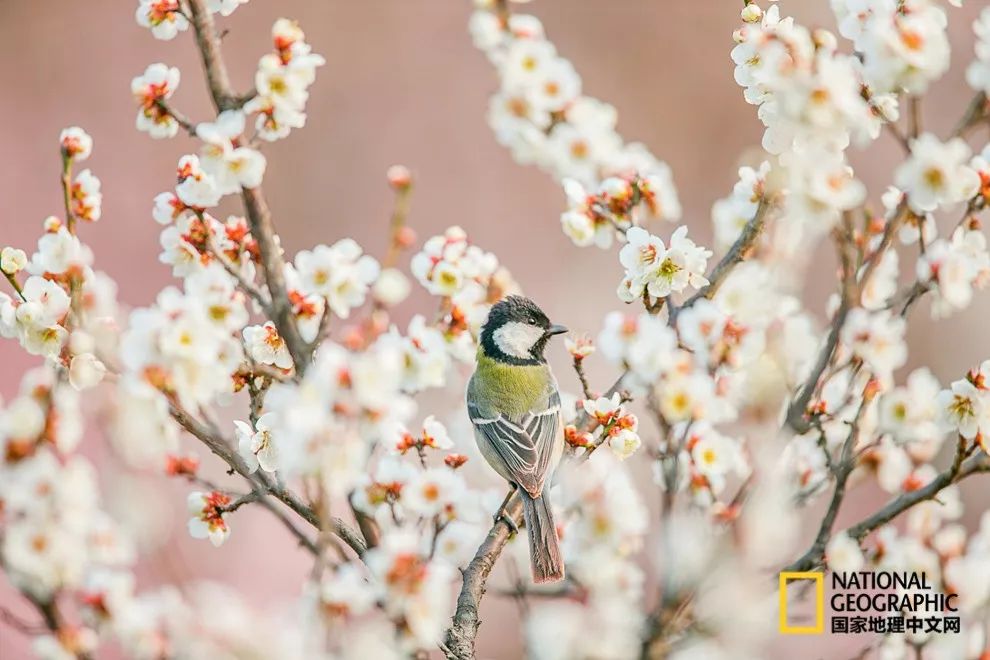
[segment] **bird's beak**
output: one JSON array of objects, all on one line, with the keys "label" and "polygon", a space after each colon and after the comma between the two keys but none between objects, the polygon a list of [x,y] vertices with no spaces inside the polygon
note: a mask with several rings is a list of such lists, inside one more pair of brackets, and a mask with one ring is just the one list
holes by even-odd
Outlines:
[{"label": "bird's beak", "polygon": [[545,332],[545,336],[550,336],[562,334],[568,332],[568,328],[562,325],[554,324],[549,327]]}]

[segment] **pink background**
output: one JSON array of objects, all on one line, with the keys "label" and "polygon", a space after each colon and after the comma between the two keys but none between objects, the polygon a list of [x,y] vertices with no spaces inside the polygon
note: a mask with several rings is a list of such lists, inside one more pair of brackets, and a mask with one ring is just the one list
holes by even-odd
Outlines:
[{"label": "pink background", "polygon": [[[620,275],[615,252],[575,249],[558,228],[564,197],[557,183],[535,169],[516,165],[494,139],[483,117],[497,80],[489,63],[471,44],[466,28],[471,3],[386,0],[363,2],[253,1],[221,24],[230,30],[223,43],[236,87],[248,90],[258,57],[270,48],[269,29],[279,15],[298,19],[315,51],[328,59],[311,91],[306,129],[269,148],[265,188],[287,252],[352,235],[372,253],[382,254],[391,199],[383,173],[394,162],[410,166],[416,179],[411,222],[422,240],[454,223],[464,226],[477,244],[496,253],[531,296],[570,328],[596,333],[604,312],[621,307],[613,293]],[[156,60],[181,68],[183,79],[173,103],[193,119],[206,119],[210,110],[190,31],[169,42],[158,41],[133,21],[134,1],[99,0],[87,2],[8,0],[0,1],[0,76],[4,91],[0,127],[4,167],[0,182],[0,242],[32,250],[44,216],[61,213],[57,137],[61,128],[78,123],[97,143],[88,165],[103,181],[103,220],[81,232],[96,253],[98,266],[118,280],[122,302],[144,306],[172,278],[158,260],[158,227],[150,217],[152,196],[170,187],[177,158],[198,146],[183,134],[171,141],[155,141],[133,129],[135,111],[128,81]],[[710,242],[710,204],[730,191],[740,158],[759,143],[762,129],[732,78],[731,33],[738,23],[739,0],[672,2],[540,0],[524,8],[540,17],[560,53],[574,61],[587,93],[616,105],[624,138],[643,142],[672,166],[691,234]],[[140,565],[141,586],[208,578],[235,584],[261,606],[293,598],[309,565],[265,512],[238,511],[232,538],[220,551],[186,536],[182,523],[185,485],[145,476],[137,484],[164,507],[150,516],[174,535]],[[943,382],[955,378],[989,354],[984,321],[989,309],[985,297],[968,311],[936,324],[928,319],[926,304],[914,312],[910,334],[911,366],[929,364]],[[962,9],[949,8],[954,67],[924,103],[925,125],[944,135],[970,98],[961,72],[972,55],[972,23],[980,2]],[[511,603],[488,598],[480,638],[483,657],[518,657],[517,612]],[[893,140],[884,135],[868,154],[852,154],[875,203],[902,155]],[[101,425],[102,397],[89,396],[91,423],[83,451],[97,459],[111,487],[105,495],[112,510],[123,507],[118,465],[107,459]],[[0,343],[0,395],[11,396],[25,367],[35,364],[11,341]],[[833,27],[826,1],[781,3],[808,25]],[[806,294],[812,310],[821,311],[833,267],[825,252]],[[26,639],[0,623],[0,659],[19,658],[26,654]],[[34,615],[0,579],[0,604],[28,618]],[[789,654],[824,654],[823,640],[789,640]],[[592,383],[604,388],[613,374],[592,359]],[[972,501],[967,518],[974,520],[987,503],[985,495]],[[840,519],[854,518],[865,496],[852,500]],[[577,387],[556,351],[563,386]]]}]

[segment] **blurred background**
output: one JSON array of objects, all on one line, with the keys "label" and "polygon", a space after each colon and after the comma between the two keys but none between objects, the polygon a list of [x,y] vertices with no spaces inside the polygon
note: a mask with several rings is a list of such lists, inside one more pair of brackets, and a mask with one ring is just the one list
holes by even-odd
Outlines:
[{"label": "blurred background", "polygon": [[[328,59],[311,90],[307,128],[265,149],[269,163],[264,187],[287,253],[351,235],[373,254],[383,255],[392,196],[384,180],[387,167],[398,162],[411,168],[415,181],[410,222],[422,241],[454,223],[463,226],[476,244],[496,253],[529,295],[570,328],[597,334],[604,313],[622,306],[613,293],[621,275],[615,251],[575,248],[558,228],[565,197],[557,183],[536,169],[515,164],[495,140],[484,119],[489,99],[497,85],[493,68],[472,45],[466,29],[470,1],[392,0],[350,1],[255,0],[223,20],[225,54],[236,88],[249,90],[258,58],[270,49],[270,25],[280,16],[298,19],[315,51]],[[150,63],[160,61],[182,69],[182,81],[171,103],[196,121],[213,117],[190,30],[169,42],[158,41],[134,22],[135,1],[0,0],[0,74],[5,96],[0,108],[0,143],[4,164],[0,183],[0,245],[15,245],[31,253],[46,215],[62,213],[57,138],[63,126],[81,125],[95,138],[95,150],[86,165],[103,181],[103,220],[81,230],[102,268],[118,281],[120,301],[133,307],[151,303],[158,290],[172,282],[169,269],[158,263],[160,227],[150,217],[153,196],[172,187],[176,160],[199,146],[183,134],[170,141],[155,141],[136,131],[129,83]],[[739,163],[750,161],[763,129],[733,80],[729,53],[742,2],[645,2],[641,0],[540,0],[516,7],[539,16],[560,53],[574,62],[587,93],[617,106],[620,132],[627,141],[641,141],[672,167],[690,234],[710,245],[710,205],[731,190]],[[220,551],[188,538],[184,528],[184,484],[169,484],[164,477],[125,474],[105,449],[100,394],[90,395],[90,428],[82,451],[96,460],[106,480],[108,509],[130,520],[149,552],[138,571],[142,587],[212,578],[233,584],[265,608],[296,597],[308,564],[265,511],[239,511],[230,540]],[[912,313],[909,369],[926,363],[944,383],[990,355],[984,322],[990,309],[986,296],[966,312],[934,324],[924,303]],[[971,25],[982,3],[949,9],[953,68],[924,100],[924,126],[944,136],[972,97],[962,78],[974,46]],[[482,613],[481,656],[504,658],[520,656],[515,605],[490,597]],[[850,153],[876,207],[902,153],[886,134],[866,153]],[[0,343],[0,396],[10,397],[25,369],[37,363],[10,340]],[[820,316],[833,279],[832,258],[823,250],[815,259],[805,296],[810,309]],[[809,26],[835,28],[827,0],[781,1],[780,6]],[[0,659],[25,656],[28,640],[0,624]],[[847,657],[800,640],[780,649],[781,657]],[[0,578],[0,605],[26,617],[34,616]],[[592,358],[589,365],[593,386],[604,390],[615,376]],[[838,524],[880,499],[874,492],[845,508]],[[560,348],[555,357],[563,387],[577,388]],[[970,492],[969,521],[977,518],[988,500]],[[400,309],[400,325],[424,301],[415,297]],[[139,498],[145,503],[140,513],[125,504]]]}]

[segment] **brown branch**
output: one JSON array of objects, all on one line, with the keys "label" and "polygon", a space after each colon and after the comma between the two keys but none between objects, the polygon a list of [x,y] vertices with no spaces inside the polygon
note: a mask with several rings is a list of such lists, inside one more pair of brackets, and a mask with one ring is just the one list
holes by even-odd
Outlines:
[{"label": "brown branch", "polygon": [[63,152],[62,157],[62,162],[61,185],[63,193],[63,199],[66,216],[67,228],[71,234],[75,234],[75,226],[76,220],[75,215],[72,209],[72,157]]},{"label": "brown branch", "polygon": [[15,274],[4,272],[3,274],[4,276],[21,299],[21,300],[26,302],[26,298],[24,296],[22,288],[17,279]]},{"label": "brown branch", "polygon": [[[820,524],[818,532],[812,545],[809,549],[794,565],[802,564],[813,559],[818,562],[824,555],[825,549],[831,537],[832,530],[840,508],[845,496],[847,483],[849,478],[855,467],[856,459],[853,450],[859,437],[860,422],[865,411],[869,404],[869,400],[865,397],[858,409],[840,453],[839,459],[832,469],[836,484],[827,511]],[[785,570],[801,571],[810,569],[789,567]]]},{"label": "brown branch", "polygon": [[898,143],[902,148],[906,154],[910,154],[910,143],[907,137],[903,133],[895,122],[885,121],[883,126],[887,131]]},{"label": "brown branch", "polygon": [[197,45],[200,52],[207,78],[212,99],[217,110],[222,111],[232,108],[238,101],[238,96],[234,93],[226,67],[223,61],[221,49],[221,40],[213,20],[212,14],[206,7],[203,0],[186,0],[188,5],[186,13],[194,29]]},{"label": "brown branch", "polygon": [[812,428],[813,424],[807,416],[807,408],[812,396],[816,389],[818,382],[831,360],[838,345],[841,331],[849,311],[849,304],[844,299],[833,318],[830,330],[825,343],[809,376],[799,389],[797,394],[788,408],[786,416],[786,424],[799,434],[805,433]]},{"label": "brown branch", "polygon": [[[700,299],[712,299],[725,280],[735,267],[746,259],[763,232],[771,204],[766,198],[762,196],[754,216],[746,224],[739,236],[708,277],[709,283],[692,296],[680,307],[678,311],[691,306]],[[671,306],[671,317],[676,315]]]},{"label": "brown branch", "polygon": [[174,109],[162,98],[156,98],[154,101],[156,107],[162,112],[172,117],[180,127],[184,129],[190,136],[196,136],[196,124],[182,113]]},{"label": "brown branch", "polygon": [[921,97],[917,96],[910,96],[908,100],[909,118],[909,129],[911,139],[915,139],[922,133],[922,118]]},{"label": "brown branch", "polygon": [[592,400],[594,397],[592,392],[583,367],[583,357],[577,356],[573,356],[573,366],[582,387],[582,392],[585,399]]},{"label": "brown branch", "polygon": [[[250,470],[239,454],[231,449],[230,443],[214,434],[199,421],[175,403],[170,401],[170,412],[173,418],[188,432],[205,444],[212,452],[223,460],[235,472],[247,480],[255,488],[260,488],[265,495],[270,495],[280,501],[317,529],[321,528],[319,519],[315,512],[303,502],[291,491],[276,482],[265,473],[251,474]],[[332,518],[330,531],[340,537],[360,557],[366,552],[367,546],[358,533],[340,518]],[[298,537],[293,526],[288,530]],[[283,518],[283,525],[289,521]]]},{"label": "brown branch", "polygon": [[[26,598],[37,610],[43,619],[44,625],[30,634],[41,634],[48,630],[57,638],[64,625],[64,620],[57,603],[54,597],[47,600],[40,599],[26,593],[22,592]],[[78,651],[74,654],[78,660],[90,660],[90,654],[84,651]],[[9,618],[3,617],[9,623],[13,623]]]},{"label": "brown branch", "polygon": [[[511,533],[509,524],[501,517],[493,526],[468,565],[463,571],[463,580],[451,626],[446,633],[442,649],[449,660],[466,660],[475,658],[475,638],[480,625],[479,610],[482,599],[486,591],[487,580]],[[505,510],[505,515],[519,525],[522,519],[522,503],[517,493],[511,499]]]},{"label": "brown branch", "polygon": [[[797,434],[803,434],[812,428],[813,422],[807,415],[809,403],[825,370],[831,362],[838,346],[842,329],[851,308],[858,305],[860,295],[872,276],[890,245],[898,229],[909,211],[906,200],[901,202],[893,217],[888,221],[879,245],[866,261],[858,281],[844,275],[842,290],[842,300],[838,309],[833,317],[830,329],[824,345],[809,376],[799,388],[794,399],[788,407],[785,419],[787,425]],[[849,256],[841,254],[845,270]]]},{"label": "brown branch", "polygon": [[305,548],[311,553],[318,556],[321,554],[319,549],[313,541],[300,530],[295,525],[285,514],[280,508],[275,505],[267,498],[262,495],[259,498],[259,504],[264,507],[276,517],[283,525],[298,541],[301,546]]},{"label": "brown branch", "polygon": [[965,112],[953,131],[952,137],[964,137],[968,130],[987,118],[987,106],[988,100],[985,92],[979,92],[972,99]]},{"label": "brown branch", "polygon": [[[284,277],[284,262],[269,209],[260,186],[242,189],[242,198],[252,235],[258,243],[262,267],[270,294],[272,318],[294,361],[297,373],[302,377],[307,367],[311,352],[299,333],[295,320]],[[214,105],[221,111],[237,106],[241,99],[233,90],[222,55],[220,39],[211,13],[206,7],[203,0],[187,0],[190,15]]]},{"label": "brown branch", "polygon": [[[990,463],[985,455],[976,455],[962,462],[960,452],[957,452],[953,466],[939,474],[925,486],[917,490],[904,493],[893,500],[879,510],[847,529],[849,536],[857,541],[861,541],[874,530],[888,523],[908,509],[924,501],[934,498],[947,487],[977,473],[990,472]],[[787,571],[808,571],[822,564],[824,548],[812,547],[806,554],[782,570]]]}]

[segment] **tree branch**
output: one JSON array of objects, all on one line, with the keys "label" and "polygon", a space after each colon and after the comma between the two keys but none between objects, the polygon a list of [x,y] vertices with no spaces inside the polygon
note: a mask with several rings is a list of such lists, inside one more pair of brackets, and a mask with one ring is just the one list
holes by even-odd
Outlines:
[{"label": "tree branch", "polygon": [[[511,533],[509,524],[501,517],[493,526],[468,566],[463,571],[463,580],[451,626],[446,633],[442,649],[449,660],[466,660],[475,658],[474,644],[480,623],[479,612],[481,601],[486,591],[487,580]],[[518,494],[514,494],[505,509],[505,515],[519,525],[522,519],[522,504]]]},{"label": "tree branch", "polygon": [[[888,221],[879,245],[866,261],[858,281],[847,276],[843,278],[842,299],[839,308],[834,315],[827,339],[809,376],[800,387],[794,399],[788,407],[785,419],[787,424],[796,434],[803,434],[812,428],[813,422],[807,416],[808,405],[818,385],[819,380],[832,359],[838,345],[841,331],[850,310],[860,304],[860,295],[875,271],[909,210],[906,200],[901,202],[893,217]],[[845,268],[848,257],[841,255]]]},{"label": "tree branch", "polygon": [[[242,197],[252,234],[258,243],[262,266],[270,295],[273,320],[295,363],[296,371],[300,376],[304,374],[311,354],[296,325],[284,278],[284,262],[269,209],[260,186],[255,188],[242,188]],[[238,107],[242,98],[234,92],[222,56],[220,39],[217,33],[211,12],[205,7],[204,0],[187,0],[190,15],[214,104],[219,111]]]},{"label": "tree branch", "polygon": [[[753,217],[747,222],[739,236],[708,277],[709,283],[692,296],[677,311],[691,306],[700,299],[712,299],[725,280],[735,267],[747,258],[751,249],[763,233],[771,203],[765,197],[761,197],[758,207]],[[674,315],[673,307],[670,314]]]},{"label": "tree branch", "polygon": [[[990,460],[985,454],[979,454],[963,461],[964,451],[961,445],[956,454],[952,466],[939,474],[930,482],[922,488],[902,494],[889,502],[879,510],[846,530],[849,536],[857,541],[861,541],[874,530],[888,523],[908,509],[924,501],[934,498],[947,487],[977,473],[990,472]],[[822,564],[825,547],[816,543],[800,558],[783,569],[783,571],[808,571]]]},{"label": "tree branch", "polygon": [[[291,491],[277,483],[264,473],[253,475],[238,453],[231,449],[229,443],[214,434],[186,411],[173,402],[170,402],[170,411],[173,418],[188,432],[205,444],[212,452],[223,460],[235,472],[239,474],[251,484],[253,488],[260,488],[265,495],[272,495],[316,528],[320,529],[320,521],[315,512],[303,502]],[[360,558],[366,552],[367,546],[358,533],[342,520],[335,517],[331,519],[331,531],[342,539]],[[295,528],[290,526],[290,531],[298,538]],[[289,523],[287,519],[280,517],[284,524]]]}]

